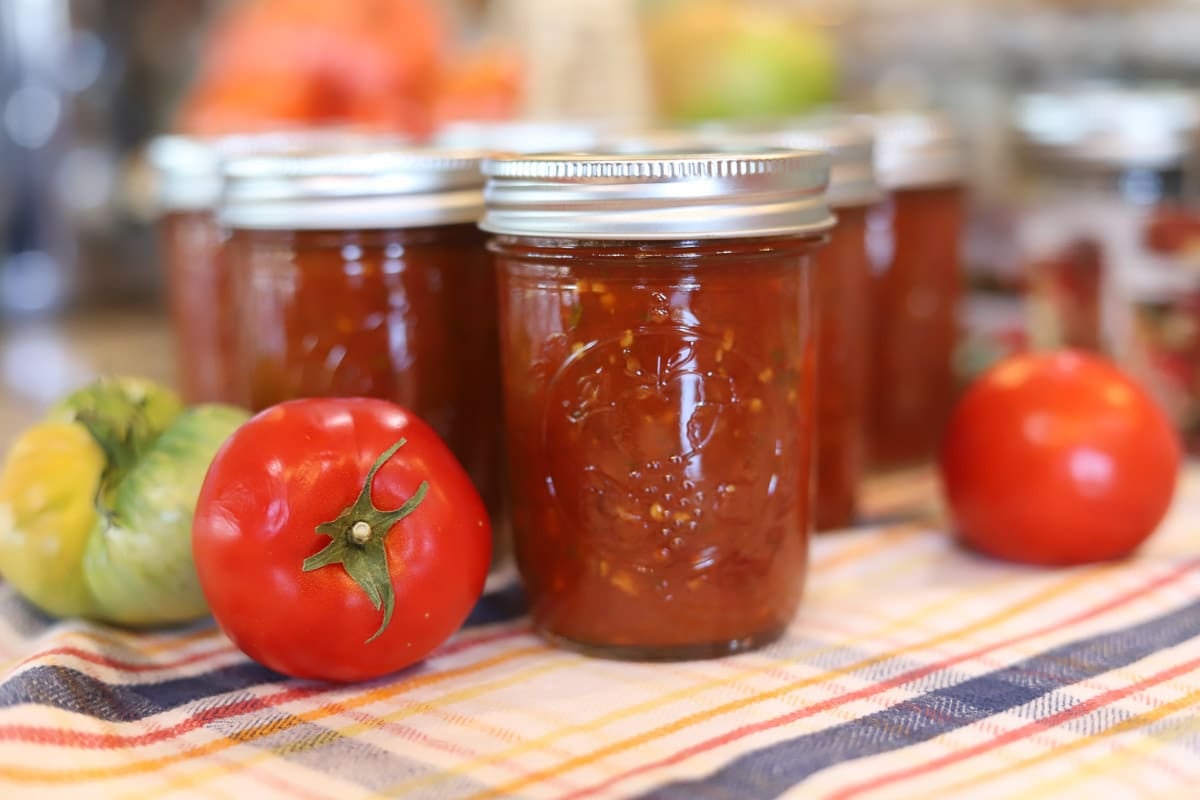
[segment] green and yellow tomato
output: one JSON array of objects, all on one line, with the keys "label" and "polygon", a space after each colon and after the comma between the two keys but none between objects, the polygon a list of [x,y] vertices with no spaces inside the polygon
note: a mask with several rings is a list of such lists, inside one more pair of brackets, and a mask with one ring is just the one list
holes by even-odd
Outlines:
[{"label": "green and yellow tomato", "polygon": [[170,624],[196,619],[208,613],[191,558],[191,524],[197,497],[210,461],[220,445],[249,416],[239,409],[214,404],[185,410],[174,392],[147,381],[123,378],[99,381],[67,397],[40,423],[25,431],[10,448],[0,478],[0,573],[25,598],[52,616],[88,618],[135,626]]}]

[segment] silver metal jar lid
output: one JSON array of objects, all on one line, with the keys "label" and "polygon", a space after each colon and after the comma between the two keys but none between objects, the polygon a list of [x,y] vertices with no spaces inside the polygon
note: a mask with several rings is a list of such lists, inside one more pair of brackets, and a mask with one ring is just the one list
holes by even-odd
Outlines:
[{"label": "silver metal jar lid", "polygon": [[830,183],[827,195],[829,203],[834,208],[854,207],[873,204],[883,197],[876,177],[874,160],[875,132],[869,119],[857,115],[827,113],[815,116],[781,120],[755,127],[706,127],[702,129],[709,140],[736,146],[753,145],[828,152],[832,159]]},{"label": "silver metal jar lid", "polygon": [[1125,271],[1117,280],[1122,295],[1130,301],[1144,303],[1166,302],[1200,292],[1200,275],[1185,264],[1173,263],[1166,259],[1152,260]]},{"label": "silver metal jar lid", "polygon": [[910,112],[877,115],[873,117],[876,135],[875,166],[879,181],[887,189],[913,189],[960,183],[966,178],[966,156],[962,134],[954,123],[942,115]]},{"label": "silver metal jar lid", "polygon": [[817,233],[829,229],[835,223],[825,198],[830,166],[828,154],[774,149],[723,152],[628,154],[570,154],[496,158],[484,161],[486,211],[480,227],[489,232],[534,237],[610,240],[650,240],[736,238]]},{"label": "silver metal jar lid", "polygon": [[219,197],[221,188],[220,165],[221,157],[214,140],[176,135],[164,135],[152,139],[147,148],[145,157],[154,171],[155,204],[162,211],[197,211],[211,209]]},{"label": "silver metal jar lid", "polygon": [[1200,125],[1200,100],[1195,93],[1176,89],[1141,89],[1092,87],[1062,93],[1034,93],[1020,97],[1015,105],[1013,124],[1021,154],[1027,158],[1051,166],[1102,171],[1133,168],[1161,169],[1180,166],[1189,158],[1195,146],[1195,137]]},{"label": "silver metal jar lid", "polygon": [[405,146],[408,140],[397,135],[365,133],[339,128],[307,128],[301,129],[200,137],[173,134],[155,137],[147,148],[147,160],[155,172],[156,206],[163,212],[212,210],[219,201],[222,188],[222,162],[234,158],[255,155],[294,153],[350,147],[361,149]]},{"label": "silver metal jar lid", "polygon": [[228,228],[287,230],[343,230],[407,228],[476,222],[483,211],[480,152],[431,149],[373,149],[365,142],[365,150],[350,145],[337,149],[228,158],[223,167],[224,189],[218,212],[219,223]]}]

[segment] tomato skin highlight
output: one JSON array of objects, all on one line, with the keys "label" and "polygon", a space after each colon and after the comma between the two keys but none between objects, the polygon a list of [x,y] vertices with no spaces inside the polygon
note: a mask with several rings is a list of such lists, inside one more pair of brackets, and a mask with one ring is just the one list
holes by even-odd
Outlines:
[{"label": "tomato skin highlight", "polygon": [[[293,400],[265,410],[240,428],[217,454],[205,480],[193,524],[193,549],[201,584],[219,626],[246,655],[275,671],[295,677],[347,682],[379,677],[420,661],[459,629],[483,590],[491,555],[491,528],[486,511],[467,474],[430,427],[403,409],[380,399],[313,399]],[[380,467],[371,485],[371,499],[379,509],[399,509],[427,480],[428,492],[414,511],[384,534],[388,567],[395,595],[394,617],[379,636],[368,644],[384,616],[340,563],[305,572],[303,562],[329,545],[331,537],[317,533],[316,526],[333,521],[358,498],[371,465],[402,438],[406,444]]]},{"label": "tomato skin highlight", "polygon": [[980,551],[1002,559],[1038,565],[1068,565],[1116,559],[1130,554],[1156,529],[1170,506],[1182,460],[1180,440],[1167,417],[1143,389],[1104,358],[1069,350],[1052,353],[1017,355],[997,364],[968,389],[952,416],[940,453],[940,472],[945,499],[963,542]]}]

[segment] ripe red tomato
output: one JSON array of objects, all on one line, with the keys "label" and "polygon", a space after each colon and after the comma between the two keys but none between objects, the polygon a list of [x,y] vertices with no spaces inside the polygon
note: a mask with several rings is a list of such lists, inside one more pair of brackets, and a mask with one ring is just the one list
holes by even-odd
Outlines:
[{"label": "ripe red tomato", "polygon": [[248,656],[274,670],[297,677],[353,682],[386,674],[420,661],[460,627],[483,590],[491,556],[491,531],[486,510],[466,473],[432,429],[397,405],[374,399],[303,399],[284,403],[259,413],[232,436],[215,457],[202,488],[193,523],[193,552],[202,588],[220,627]]},{"label": "ripe red tomato", "polygon": [[1128,554],[1153,532],[1168,509],[1180,467],[1181,453],[1178,438],[1169,421],[1142,388],[1106,360],[1080,352],[1014,355],[992,368],[967,391],[951,418],[941,452],[941,476],[946,499],[962,539],[979,550],[1004,559],[1035,564],[1060,565],[1114,559]]}]

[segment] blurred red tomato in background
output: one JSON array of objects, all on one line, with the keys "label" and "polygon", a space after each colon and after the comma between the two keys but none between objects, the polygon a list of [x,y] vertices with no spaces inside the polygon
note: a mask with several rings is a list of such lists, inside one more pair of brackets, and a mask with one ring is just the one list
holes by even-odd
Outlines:
[{"label": "blurred red tomato in background", "polygon": [[1154,531],[1168,510],[1181,465],[1181,445],[1169,419],[1141,387],[1104,358],[1077,351],[1014,355],[992,368],[970,387],[953,414],[942,446],[940,468],[945,495],[960,536],[971,546],[992,556],[1031,564],[1062,565],[1114,559],[1129,554]]},{"label": "blurred red tomato in background", "polygon": [[358,0],[349,3],[320,0],[251,0],[232,6],[216,23],[205,46],[195,82],[182,105],[178,127],[185,133],[206,135],[315,126],[339,126],[426,136],[438,121],[448,118],[503,118],[512,115],[520,96],[520,71],[515,55],[496,48],[477,54],[457,52],[438,6],[427,0]]}]

